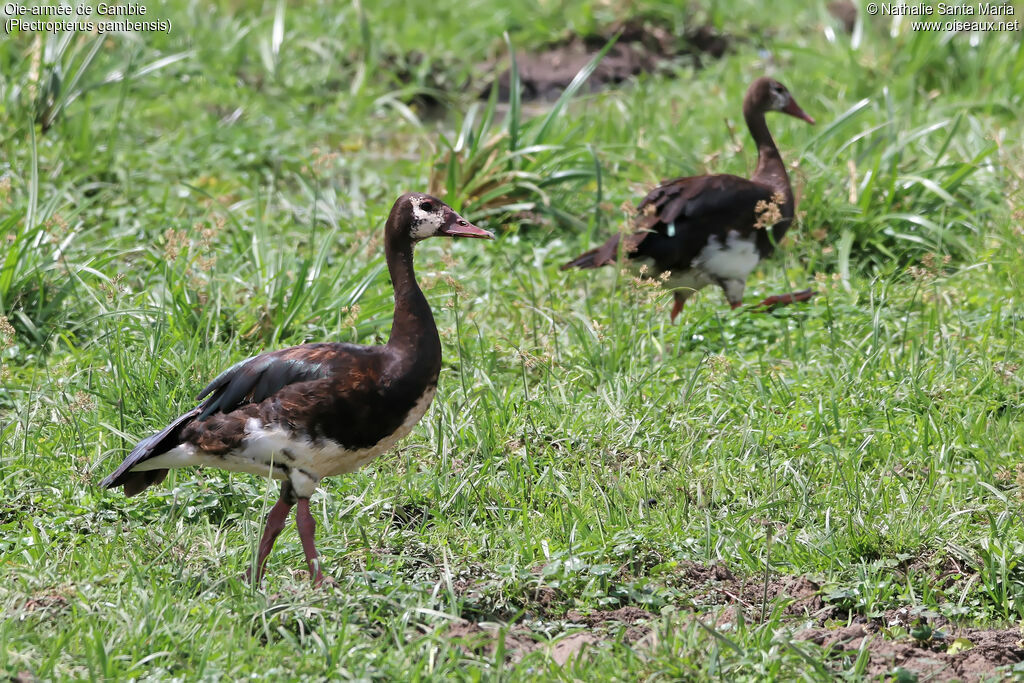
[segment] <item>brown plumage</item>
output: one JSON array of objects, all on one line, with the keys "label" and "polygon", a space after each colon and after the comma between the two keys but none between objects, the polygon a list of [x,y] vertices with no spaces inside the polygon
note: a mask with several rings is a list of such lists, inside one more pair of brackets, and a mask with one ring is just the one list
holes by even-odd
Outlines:
[{"label": "brown plumage", "polygon": [[[813,124],[813,119],[803,112],[783,85],[769,78],[759,78],[752,83],[745,96],[743,110],[745,120],[758,149],[758,164],[751,179],[725,174],[682,177],[665,181],[651,191],[637,207],[633,234],[612,236],[608,241],[568,262],[561,268],[596,268],[617,262],[620,246],[625,258],[635,263],[647,265],[646,276],[657,277],[669,272],[666,284],[675,290],[672,320],[679,314],[686,299],[696,291],[712,283],[720,285],[733,309],[741,304],[746,278],[760,260],[769,256],[792,222],[795,207],[792,189],[782,160],[765,122],[765,111],[780,111]],[[814,294],[806,291],[766,298],[761,304],[771,306],[809,298]]]},{"label": "brown plumage", "polygon": [[384,346],[363,346],[339,343],[314,343],[261,354],[238,363],[212,381],[197,397],[202,402],[157,434],[142,440],[102,485],[108,488],[122,486],[130,497],[163,480],[170,468],[199,464],[283,479],[280,497],[268,517],[256,562],[258,582],[274,542],[293,505],[298,505],[297,524],[314,583],[323,581],[314,542],[315,524],[309,510],[309,498],[323,477],[354,471],[387,450],[421,418],[433,398],[441,365],[441,344],[430,308],[415,280],[412,262],[414,242],[433,236],[493,238],[492,234],[472,225],[438,199],[422,194],[405,194],[395,202],[385,227],[385,253],[395,292],[395,311],[390,339]]}]

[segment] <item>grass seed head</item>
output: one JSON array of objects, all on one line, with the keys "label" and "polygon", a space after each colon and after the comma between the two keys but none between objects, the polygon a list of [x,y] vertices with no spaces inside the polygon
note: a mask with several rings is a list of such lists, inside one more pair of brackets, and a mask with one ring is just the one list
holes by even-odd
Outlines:
[{"label": "grass seed head", "polygon": [[6,316],[0,315],[0,350],[9,347],[13,342],[15,335],[15,330]]},{"label": "grass seed head", "polygon": [[341,311],[345,316],[342,322],[342,328],[351,328],[355,326],[359,319],[360,309],[360,305],[357,303],[350,306],[342,306]]},{"label": "grass seed head", "polygon": [[814,276],[815,282],[820,286],[834,290],[842,279],[842,275],[836,271],[830,275],[823,272],[816,272]]},{"label": "grass seed head", "polygon": [[[45,222],[46,227],[55,228],[62,232],[66,232],[68,225],[67,221],[58,213],[53,213]],[[51,240],[55,242],[56,240],[55,236],[51,236]]]},{"label": "grass seed head", "polygon": [[950,262],[952,258],[948,254],[940,256],[934,253],[926,253],[921,260],[921,266],[911,265],[907,270],[914,279],[923,282],[928,282],[936,279]]},{"label": "grass seed head", "polygon": [[731,369],[731,363],[727,356],[720,354],[713,354],[707,357],[710,379],[715,382],[719,380],[724,376],[728,374]]},{"label": "grass seed head", "polygon": [[169,261],[176,261],[183,248],[187,246],[188,240],[185,231],[179,231],[169,227],[164,233],[164,257]]},{"label": "grass seed head", "polygon": [[450,275],[446,274],[442,276],[444,281],[448,284],[457,295],[462,296],[466,296],[467,292],[466,288],[459,282]]},{"label": "grass seed head", "polygon": [[123,284],[124,274],[118,273],[108,282],[101,282],[99,288],[104,294],[108,302],[112,302],[118,294],[126,291],[127,287]]},{"label": "grass seed head", "polygon": [[[324,175],[341,155],[337,152],[323,150],[317,146],[312,147],[312,170],[317,176]],[[304,172],[308,172],[309,167],[304,167]]]},{"label": "grass seed head", "polygon": [[771,227],[782,220],[781,206],[785,203],[785,196],[781,193],[777,192],[772,195],[771,200],[759,200],[755,206],[755,212],[756,218],[754,226],[757,229],[766,229]]},{"label": "grass seed head", "polygon": [[74,394],[69,404],[69,409],[72,414],[77,413],[90,411],[95,408],[95,400],[93,396],[84,391],[79,391]]}]

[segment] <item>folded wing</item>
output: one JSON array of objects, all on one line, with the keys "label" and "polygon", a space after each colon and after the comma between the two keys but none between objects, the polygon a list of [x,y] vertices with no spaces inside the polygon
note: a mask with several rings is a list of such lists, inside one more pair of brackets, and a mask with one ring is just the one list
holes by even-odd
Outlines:
[{"label": "folded wing", "polygon": [[181,444],[181,433],[192,421],[203,421],[216,413],[229,413],[249,404],[258,404],[290,385],[325,378],[331,375],[331,364],[326,360],[332,344],[309,344],[255,356],[238,363],[214,379],[197,397],[202,403],[190,411],[180,416],[162,431],[141,441],[116,470],[100,484],[106,488],[124,486],[126,496],[133,496],[151,485],[160,483],[168,473],[166,469],[132,472],[132,468],[147,460],[167,452]]}]

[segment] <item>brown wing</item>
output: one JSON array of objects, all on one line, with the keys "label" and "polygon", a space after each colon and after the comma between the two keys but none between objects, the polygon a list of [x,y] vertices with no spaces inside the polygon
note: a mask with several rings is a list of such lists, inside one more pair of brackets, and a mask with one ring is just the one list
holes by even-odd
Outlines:
[{"label": "brown wing", "polygon": [[[732,216],[742,214],[753,215],[758,201],[770,201],[773,193],[770,188],[741,177],[726,174],[708,176],[684,177],[666,181],[651,191],[637,207],[636,226],[644,231],[662,233],[669,237],[674,237],[703,224],[722,219],[724,214],[730,214],[728,222],[734,222]],[[749,230],[755,229],[752,221]]]},{"label": "brown wing", "polygon": [[259,403],[291,384],[327,377],[331,374],[332,367],[328,359],[337,344],[322,343],[300,346],[258,355],[240,362],[216,378],[197,397],[206,400],[194,409],[180,416],[162,431],[139,442],[118,468],[100,483],[105,489],[124,485],[126,495],[131,496],[160,481],[166,476],[166,470],[131,472],[132,468],[144,461],[169,451],[181,443],[182,433],[193,423],[205,421],[213,414],[229,413],[247,404]]},{"label": "brown wing", "polygon": [[[721,240],[730,229],[750,232],[754,231],[756,205],[761,200],[769,201],[773,194],[770,188],[737,176],[721,174],[708,176],[682,177],[666,181],[652,190],[638,205],[634,222],[635,232],[625,236],[624,250],[629,258],[653,258],[659,270],[688,268],[712,235],[719,235]],[[564,265],[563,269],[574,267],[595,268],[616,261],[621,236],[615,235],[604,244],[583,254]]]},{"label": "brown wing", "polygon": [[246,403],[259,403],[276,393],[289,384],[324,378],[330,375],[331,366],[327,358],[334,344],[322,343],[299,346],[258,355],[240,362],[217,377],[198,394],[197,401],[206,398],[196,419],[202,421],[215,412],[230,413]]}]

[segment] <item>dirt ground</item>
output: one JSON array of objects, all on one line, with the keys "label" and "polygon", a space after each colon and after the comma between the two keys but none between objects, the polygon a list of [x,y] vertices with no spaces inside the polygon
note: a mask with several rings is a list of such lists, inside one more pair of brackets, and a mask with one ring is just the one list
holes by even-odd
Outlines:
[{"label": "dirt ground", "polygon": [[[592,92],[620,83],[636,75],[654,72],[685,62],[699,68],[704,58],[720,58],[728,49],[730,38],[720,34],[709,26],[700,26],[679,35],[653,20],[633,19],[611,25],[593,35],[574,35],[540,49],[517,52],[516,62],[524,100],[556,100],[579,71],[599,52],[612,37],[621,32],[617,41],[594,71],[586,86]],[[500,99],[507,102],[510,92],[510,75],[507,63],[497,79]],[[496,62],[490,62],[479,67],[484,74],[500,68]],[[491,85],[489,81],[480,95],[485,98],[490,94]]]},{"label": "dirt ground", "polygon": [[[972,681],[997,680],[1008,674],[998,668],[1024,661],[1024,644],[1020,628],[984,629],[954,624],[942,617],[923,617],[906,608],[890,611],[875,620],[855,615],[823,599],[821,586],[806,577],[779,577],[767,583],[768,606],[784,604],[783,623],[792,623],[792,639],[822,646],[837,673],[852,666],[862,648],[869,653],[863,675],[875,678],[897,675],[901,670],[928,681]],[[620,639],[632,647],[642,649],[654,643],[656,625],[660,617],[636,606],[628,606],[617,609],[586,612],[571,610],[559,618],[567,624],[562,635],[551,640],[536,634],[524,623],[512,624],[505,633],[504,646],[507,662],[513,665],[528,654],[543,649],[558,665],[566,664],[589,648]],[[765,587],[762,582],[738,580],[724,565],[682,564],[676,579],[700,596],[700,617],[705,626],[721,628],[738,619],[740,610],[747,624],[760,621]],[[443,634],[468,652],[492,657],[499,642],[497,624],[463,622],[448,626]],[[548,613],[552,600],[541,599],[534,606],[538,614],[549,618],[558,616]],[[537,595],[550,598],[550,590],[540,590]]]},{"label": "dirt ground", "polygon": [[[564,665],[580,654],[584,649],[618,637],[618,628],[627,627],[622,639],[633,646],[651,634],[652,628],[646,624],[657,617],[641,608],[628,606],[615,610],[605,611],[601,610],[587,613],[569,611],[565,619],[574,626],[563,636],[551,641],[536,638],[531,630],[525,625],[514,625],[506,631],[504,643],[507,662],[514,664],[531,652],[544,649],[556,663]],[[492,656],[499,644],[497,628],[490,624],[484,625],[464,622],[448,626],[445,636],[456,641],[467,652]]]},{"label": "dirt ground", "polygon": [[[580,70],[617,34],[618,39],[587,81],[585,88],[592,92],[615,86],[643,73],[670,73],[678,66],[702,67],[706,60],[722,58],[734,43],[750,39],[724,33],[707,24],[697,24],[679,34],[669,22],[652,17],[635,17],[610,24],[590,34],[574,33],[540,48],[516,51],[516,62],[523,101],[552,101],[558,98]],[[507,56],[477,64],[475,83],[484,83],[479,93],[482,99],[488,98],[493,84],[497,81],[499,101],[508,102],[510,93],[510,65]],[[405,54],[385,55],[385,63],[400,83],[411,83],[426,58],[416,50]],[[470,84],[452,76],[452,64],[434,59],[426,70],[428,86],[440,90],[459,90]],[[853,31],[857,17],[857,6],[849,0],[832,0],[827,7],[837,26],[848,33]],[[432,94],[420,92],[413,99],[426,106],[440,105]]]}]

